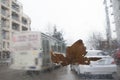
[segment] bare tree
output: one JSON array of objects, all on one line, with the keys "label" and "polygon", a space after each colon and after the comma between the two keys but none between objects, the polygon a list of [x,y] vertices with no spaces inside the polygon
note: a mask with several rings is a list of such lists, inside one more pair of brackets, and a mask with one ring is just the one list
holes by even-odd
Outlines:
[{"label": "bare tree", "polygon": [[89,37],[88,41],[89,45],[88,46],[92,49],[102,49],[102,44],[103,38],[101,34],[102,33],[96,33],[92,32],[94,33]]}]

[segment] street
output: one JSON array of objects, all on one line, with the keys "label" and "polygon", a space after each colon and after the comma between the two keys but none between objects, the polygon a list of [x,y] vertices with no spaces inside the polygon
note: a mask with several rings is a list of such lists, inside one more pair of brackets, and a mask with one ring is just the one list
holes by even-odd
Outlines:
[{"label": "street", "polygon": [[34,74],[28,75],[25,71],[21,71],[8,69],[8,67],[2,67],[0,71],[0,80],[65,80],[63,79],[68,80],[79,80],[79,77],[78,77],[72,73],[68,71],[66,67],[60,68],[53,71],[48,72],[50,71],[41,72],[37,75],[38,74]]},{"label": "street", "polygon": [[74,72],[70,71],[70,70],[69,66],[65,67],[61,67],[52,71],[49,71],[41,72],[38,74],[33,74],[29,75],[31,74],[28,75],[25,71],[16,70],[12,70],[10,69],[6,66],[0,66],[0,80],[115,80],[113,79],[86,79],[88,78],[84,79],[83,79]]}]

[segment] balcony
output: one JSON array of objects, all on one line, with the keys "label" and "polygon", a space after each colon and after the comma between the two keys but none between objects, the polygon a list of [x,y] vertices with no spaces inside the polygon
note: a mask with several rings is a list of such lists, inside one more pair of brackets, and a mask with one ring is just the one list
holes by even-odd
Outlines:
[{"label": "balcony", "polygon": [[8,29],[9,27],[9,21],[7,19],[3,18],[1,18],[1,26],[4,28]]},{"label": "balcony", "polygon": [[18,12],[20,12],[20,6],[16,3],[12,2],[12,9]]},{"label": "balcony", "polygon": [[1,26],[6,29],[9,29],[9,25],[5,24],[2,23]]},{"label": "balcony", "polygon": [[16,23],[12,23],[12,29],[18,31],[20,31],[20,25]]},{"label": "balcony", "polygon": [[22,26],[22,31],[27,31],[29,29],[26,27]]},{"label": "balcony", "polygon": [[6,17],[9,17],[9,10],[6,8],[2,6],[1,9],[1,14]]},{"label": "balcony", "polygon": [[2,30],[2,33],[3,39],[9,40],[9,32],[4,30]]},{"label": "balcony", "polygon": [[12,13],[12,19],[17,20],[15,21],[20,21],[19,16],[17,13],[13,12]]},{"label": "balcony", "polygon": [[23,18],[22,19],[22,23],[25,25],[29,24],[28,23],[27,19]]},{"label": "balcony", "polygon": [[1,0],[1,4],[2,3],[7,6],[9,6],[9,2],[10,4],[9,0]]}]

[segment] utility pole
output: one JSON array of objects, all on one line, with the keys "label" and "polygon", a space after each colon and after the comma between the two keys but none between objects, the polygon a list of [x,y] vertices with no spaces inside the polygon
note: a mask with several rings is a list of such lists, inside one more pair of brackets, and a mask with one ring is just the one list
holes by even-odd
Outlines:
[{"label": "utility pole", "polygon": [[111,48],[112,43],[111,39],[112,41],[111,32],[110,21],[108,8],[107,0],[104,0],[105,9],[106,17],[106,35],[109,48]]}]

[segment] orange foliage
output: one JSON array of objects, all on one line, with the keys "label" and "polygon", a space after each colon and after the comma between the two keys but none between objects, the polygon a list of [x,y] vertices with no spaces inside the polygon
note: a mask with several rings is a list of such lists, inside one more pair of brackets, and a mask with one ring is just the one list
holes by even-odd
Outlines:
[{"label": "orange foliage", "polygon": [[66,56],[64,56],[61,54],[57,53],[53,53],[53,51],[51,51],[51,58],[52,62],[59,64],[57,63],[59,63],[64,66],[71,64],[76,64],[74,63],[83,64],[89,65],[90,63],[90,61],[95,61],[100,59],[102,58],[89,58],[85,57],[85,56],[87,52],[86,51],[86,47],[84,45],[82,40],[79,40],[77,41],[71,46],[67,47],[66,52]]}]

